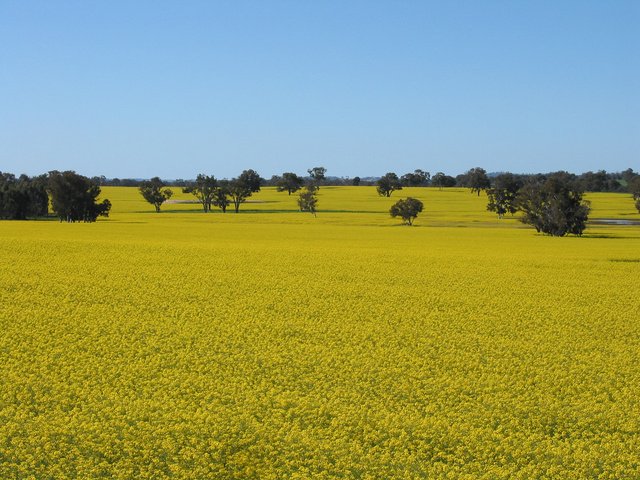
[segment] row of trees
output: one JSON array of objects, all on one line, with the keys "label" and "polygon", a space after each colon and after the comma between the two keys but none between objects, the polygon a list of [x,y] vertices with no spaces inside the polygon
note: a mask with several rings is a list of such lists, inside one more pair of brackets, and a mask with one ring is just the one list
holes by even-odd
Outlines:
[{"label": "row of trees", "polygon": [[[584,231],[590,208],[589,203],[583,199],[584,183],[581,178],[566,172],[556,172],[552,174],[524,176],[507,173],[498,175],[493,179],[490,187],[486,189],[488,200],[487,209],[497,213],[500,219],[507,213],[514,215],[517,211],[523,212],[522,221],[535,227],[537,231],[556,236],[562,236],[566,234],[580,234]],[[636,207],[640,213],[640,175],[628,176],[627,187],[634,199]]]},{"label": "row of trees", "polygon": [[[264,181],[254,169],[244,170],[239,176],[230,180],[224,179],[218,180],[212,175],[198,174],[197,178],[182,188],[183,193],[192,193],[202,206],[205,213],[211,211],[213,207],[219,207],[224,214],[231,204],[237,214],[241,205],[254,193],[260,191],[261,186]],[[286,191],[289,195],[303,189],[297,201],[301,211],[309,211],[315,215],[318,201],[316,193],[323,181],[326,170],[324,167],[315,167],[308,171],[310,175],[309,181],[290,172],[285,173],[277,180],[277,190],[282,192]],[[138,188],[144,199],[155,207],[156,212],[160,212],[161,205],[173,196],[173,192],[158,176],[147,181],[143,181]]]},{"label": "row of trees", "polygon": [[[237,214],[241,205],[254,193],[260,190],[261,179],[257,172],[251,169],[243,171],[238,177],[228,180],[218,180],[213,176],[199,174],[194,182],[183,188],[183,192],[193,194],[203,206],[204,212],[210,212],[213,206],[219,207],[224,213],[231,204]],[[161,205],[172,197],[173,193],[158,176],[141,183],[139,190],[144,199],[155,207],[156,212],[160,212]]]},{"label": "row of trees", "polygon": [[[483,191],[491,188],[494,184],[503,174],[489,174],[482,167],[475,167],[454,178],[438,171],[433,177],[427,172],[419,170],[400,176],[390,171],[375,181],[379,195],[389,197],[395,191],[408,186],[429,186],[441,188],[457,186],[469,188],[478,195]],[[580,175],[568,174],[579,190],[594,192],[618,192],[631,191],[631,185],[640,176],[630,168],[622,172],[608,173],[603,170],[596,172],[587,172]],[[539,180],[545,174],[513,175],[524,183],[531,180]]]},{"label": "row of trees", "polygon": [[0,172],[0,218],[19,220],[47,216],[49,211],[49,202],[53,212],[59,217],[60,221],[75,222],[94,222],[100,216],[107,217],[111,208],[111,204],[107,198],[98,204],[97,199],[101,192],[100,186],[91,179],[71,171],[52,171],[47,174],[35,177],[30,177],[23,175],[17,178],[12,174]]},{"label": "row of trees", "polygon": [[[588,202],[583,200],[584,185],[583,178],[566,172],[531,175],[502,174],[489,178],[484,170],[478,167],[466,172],[466,184],[474,194],[486,191],[488,199],[487,209],[497,213],[500,219],[508,213],[522,212],[522,221],[533,226],[539,232],[551,235],[582,234],[585,228],[590,208]],[[0,219],[23,219],[48,215],[49,201],[52,209],[62,222],[93,222],[100,216],[108,216],[111,206],[110,200],[97,201],[101,189],[95,180],[69,171],[63,172],[53,171],[37,177],[19,176],[0,172]],[[241,204],[261,187],[263,180],[255,170],[245,170],[239,176],[229,180],[221,180],[202,174],[183,188],[184,192],[192,193],[202,205],[205,213],[218,206],[224,213],[231,204],[238,213]],[[289,171],[278,177],[278,190],[290,194],[299,191],[298,205],[301,211],[309,211],[315,215],[318,203],[317,192],[324,180],[326,168],[316,167],[309,170],[307,180]],[[432,180],[427,172],[416,170],[413,174],[400,177],[390,172],[380,179],[377,186],[379,194],[388,198],[394,190],[400,190],[407,182],[413,186],[425,185]],[[141,194],[159,212],[162,204],[171,197],[173,192],[157,176],[148,181],[142,181],[139,187]],[[390,212],[392,216],[399,216],[410,225],[424,207],[419,200],[408,198],[395,204]],[[627,188],[632,193],[636,207],[640,212],[640,176],[629,169],[626,173]]]},{"label": "row of trees", "polygon": [[[559,172],[545,176],[518,176],[508,173],[498,175],[491,181],[482,167],[469,170],[466,175],[467,185],[473,193],[479,194],[485,190],[488,197],[487,209],[496,212],[500,218],[509,213],[514,214],[519,210],[523,212],[522,221],[533,226],[539,232],[556,236],[571,234],[581,235],[585,228],[590,206],[583,200],[581,186],[571,174]],[[237,177],[230,180],[217,180],[212,176],[199,174],[195,182],[183,188],[183,192],[193,194],[202,205],[206,213],[215,205],[225,212],[228,205],[233,204],[237,214],[241,203],[254,193],[260,190],[261,178],[255,170],[245,170]],[[316,175],[310,170],[310,179],[297,200],[301,211],[311,211],[315,216],[318,201],[316,193],[324,176],[325,168]],[[139,186],[142,196],[159,211],[161,204],[172,196],[172,191],[166,187],[159,178],[155,177]],[[423,209],[422,201],[412,198],[408,198],[395,203],[390,210],[391,217],[401,217],[409,226],[413,221]],[[278,178],[277,190],[291,194],[302,189],[305,179],[291,172],[286,172]],[[378,181],[377,190],[381,196],[389,197],[393,191],[403,189],[403,180],[393,173],[388,173]],[[404,182],[410,181],[413,186],[426,185],[430,179],[428,172],[416,170],[411,178],[405,176]]]},{"label": "row of trees", "polygon": [[[468,186],[472,192],[478,194],[485,189],[488,200],[487,209],[497,213],[499,218],[503,218],[506,213],[514,214],[518,211],[522,212],[521,221],[534,227],[537,232],[555,236],[563,236],[569,234],[580,235],[585,231],[591,204],[583,199],[584,185],[580,178],[566,172],[557,172],[545,175],[525,176],[507,173],[498,175],[490,181],[482,169],[478,168],[468,172]],[[399,201],[391,207],[390,213],[392,217],[400,216],[409,226],[423,209],[423,203],[416,199],[408,198]],[[378,194],[388,197],[395,190],[403,188],[394,174],[386,174],[378,184]],[[640,174],[628,178],[628,188],[634,199],[636,207],[640,213]]]},{"label": "row of trees", "polygon": [[[454,187],[467,187],[476,181],[486,182],[485,175],[491,183],[495,177],[501,173],[488,173],[482,169],[472,169],[456,176],[451,176],[439,171],[432,175],[426,171],[418,169],[413,172],[402,175],[395,175],[401,187],[416,186],[428,186],[441,188]],[[631,179],[639,175],[630,168],[621,172],[608,172],[604,170],[586,172],[575,176],[580,184],[583,191],[596,192],[626,192]],[[289,172],[293,177],[295,186],[295,177],[301,178],[303,187],[308,181],[319,178],[322,185],[339,186],[376,186],[381,177],[338,177],[326,176],[326,169],[322,167],[315,167],[307,171],[307,176],[299,176],[295,173]],[[103,176],[90,177],[94,183],[101,186],[120,186],[139,187],[144,180],[127,178],[107,178]],[[261,185],[280,187],[284,180],[285,185],[292,177],[283,179],[284,175],[275,175],[268,179],[261,179]],[[183,179],[165,180],[166,187],[177,187],[182,188],[188,186],[192,181]],[[477,175],[469,175],[473,172]],[[527,178],[531,175],[523,175]]]},{"label": "row of trees", "polygon": [[[500,174],[491,179],[481,167],[471,169],[464,174],[464,183],[471,191],[479,196],[482,191],[486,191],[488,199],[487,209],[497,213],[499,218],[522,211],[521,222],[532,225],[538,232],[556,236],[571,234],[581,235],[586,227],[590,206],[583,198],[583,184],[582,179],[566,172],[558,172],[546,175],[516,175],[509,173]],[[255,170],[245,170],[237,177],[230,180],[217,180],[212,176],[199,174],[195,182],[183,188],[183,192],[192,193],[202,205],[205,212],[217,205],[225,213],[228,205],[233,204],[236,214],[242,202],[259,190],[263,181]],[[390,171],[377,181],[377,191],[380,196],[389,197],[395,190],[402,190],[403,186],[427,186],[431,180],[430,173],[420,170],[416,170],[401,177]],[[317,167],[308,171],[310,176],[303,191],[299,194],[298,203],[301,211],[309,211],[316,214],[318,200],[316,193],[325,177],[326,169]],[[156,176],[139,187],[143,197],[159,211],[161,204],[172,196],[172,191]],[[424,207],[421,201],[409,197],[394,204],[390,211],[392,217],[401,217],[410,226]],[[292,172],[286,172],[273,179],[278,191],[286,192],[290,195],[302,189],[305,184],[305,179]],[[628,177],[628,184],[633,193],[636,206],[640,212],[640,176],[635,174]]]},{"label": "row of trees", "polygon": [[45,216],[48,214],[49,197],[47,191],[47,176],[29,177],[25,175],[17,177],[13,174],[0,172],[0,219],[23,220],[30,218]]}]

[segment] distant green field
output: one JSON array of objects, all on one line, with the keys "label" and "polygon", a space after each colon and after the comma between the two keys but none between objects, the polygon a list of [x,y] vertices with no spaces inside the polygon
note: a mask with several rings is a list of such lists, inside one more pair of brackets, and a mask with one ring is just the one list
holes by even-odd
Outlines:
[{"label": "distant green field", "polygon": [[[92,224],[40,221],[0,223],[0,478],[261,478],[488,478],[640,478],[640,307],[637,282],[640,265],[640,227],[590,224],[582,237],[547,238],[511,217],[501,220],[486,210],[486,197],[461,189],[408,188],[382,199],[372,187],[321,187],[318,217],[297,211],[296,198],[267,187],[243,204],[239,213],[203,213],[197,203],[170,203],[158,215],[134,188],[105,187],[102,194],[114,204],[110,217]],[[587,194],[593,209],[591,218],[640,220],[629,194]],[[411,228],[388,216],[389,206],[408,195],[422,199],[426,208]],[[194,200],[176,188],[173,200]]]}]

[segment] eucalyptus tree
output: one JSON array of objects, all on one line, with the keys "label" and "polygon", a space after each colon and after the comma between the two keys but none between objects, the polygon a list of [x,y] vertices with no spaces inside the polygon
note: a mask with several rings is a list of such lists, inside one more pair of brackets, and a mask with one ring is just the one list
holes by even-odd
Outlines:
[{"label": "eucalyptus tree", "polygon": [[581,235],[585,229],[590,209],[589,202],[583,200],[583,192],[572,177],[565,172],[556,172],[542,179],[538,178],[533,179],[524,185],[518,192],[518,209],[523,212],[521,222],[531,225],[539,232],[554,236],[563,236],[567,234]]},{"label": "eucalyptus tree", "polygon": [[155,211],[159,214],[161,205],[173,196],[173,190],[166,188],[166,184],[158,177],[154,177],[149,180],[140,183],[139,190],[144,199],[155,207]]},{"label": "eucalyptus tree", "polygon": [[227,195],[234,207],[235,212],[238,213],[241,202],[242,203],[254,193],[260,190],[262,180],[257,172],[251,169],[245,170],[237,177],[229,181],[227,188]]},{"label": "eucalyptus tree", "polygon": [[478,167],[469,170],[463,175],[464,181],[466,186],[470,189],[472,193],[477,192],[478,197],[482,191],[490,187],[490,181],[485,169]]},{"label": "eucalyptus tree", "polygon": [[380,196],[390,197],[393,191],[402,190],[402,185],[400,180],[396,174],[392,172],[388,172],[383,176],[376,182],[377,186],[377,191]]},{"label": "eucalyptus tree", "polygon": [[400,178],[401,184],[404,186],[410,187],[427,186],[429,183],[431,177],[429,172],[418,169],[413,171],[415,172],[405,174]]},{"label": "eucalyptus tree", "polygon": [[30,177],[23,175],[16,178],[14,174],[0,172],[0,218],[5,219],[20,220],[24,220],[31,217],[37,217],[46,216],[48,212],[49,199],[47,191],[47,176]]},{"label": "eucalyptus tree", "polygon": [[300,192],[298,200],[298,205],[301,211],[307,211],[311,213],[315,216],[317,216],[316,214],[318,201],[317,194],[317,189],[314,185],[309,185]]},{"label": "eucalyptus tree", "polygon": [[48,175],[47,189],[50,196],[52,209],[61,221],[74,222],[95,222],[98,216],[108,217],[111,206],[109,199],[103,199],[99,204],[97,199],[101,192],[100,186],[88,178],[71,171],[60,172],[51,170]]},{"label": "eucalyptus tree", "polygon": [[192,184],[187,186],[182,189],[183,193],[190,193],[194,195],[202,205],[205,213],[210,211],[218,189],[218,183],[214,176],[209,176],[202,174],[198,174],[196,181]]},{"label": "eucalyptus tree", "polygon": [[503,218],[506,213],[514,214],[518,210],[517,201],[518,190],[523,186],[523,182],[511,173],[504,173],[494,178],[492,187],[486,190],[488,201],[487,210],[497,213],[499,218]]},{"label": "eucalyptus tree", "polygon": [[422,211],[424,206],[422,201],[411,197],[399,200],[391,207],[390,212],[391,217],[401,217],[407,225],[411,226],[418,215]]},{"label": "eucalyptus tree", "polygon": [[307,170],[310,178],[316,187],[316,189],[319,189],[320,185],[324,182],[325,178],[326,170],[328,170],[324,167],[314,167]]},{"label": "eucalyptus tree", "polygon": [[276,182],[277,191],[280,192],[287,191],[289,196],[290,195],[301,189],[304,183],[304,179],[296,174],[291,172],[286,172],[282,174],[282,176],[277,178]]}]

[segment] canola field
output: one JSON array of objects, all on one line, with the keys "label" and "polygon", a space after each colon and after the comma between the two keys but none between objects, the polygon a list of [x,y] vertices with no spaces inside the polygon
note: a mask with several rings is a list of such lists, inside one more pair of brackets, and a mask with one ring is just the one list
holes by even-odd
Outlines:
[{"label": "canola field", "polygon": [[[94,224],[62,224],[56,221],[0,222],[0,479],[142,478],[227,479],[336,478],[373,479],[456,478],[472,479],[593,478],[640,478],[640,227],[591,224],[583,237],[553,238],[539,235],[513,218],[500,219],[485,210],[486,198],[460,189],[406,189],[387,199],[376,196],[374,187],[322,187],[317,217],[296,211],[296,197],[266,189],[250,198],[239,213],[202,213],[196,203],[166,203],[157,215],[134,188],[103,188],[113,205],[111,216]],[[640,220],[628,194],[590,194],[594,218]],[[411,228],[388,216],[390,204],[409,195],[423,199],[426,208]]]}]

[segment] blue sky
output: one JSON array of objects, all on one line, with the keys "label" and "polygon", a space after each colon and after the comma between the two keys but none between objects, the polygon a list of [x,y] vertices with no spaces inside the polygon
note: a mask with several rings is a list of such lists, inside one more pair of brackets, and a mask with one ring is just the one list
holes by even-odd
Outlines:
[{"label": "blue sky", "polygon": [[323,165],[331,176],[369,176],[394,171],[400,174],[419,168],[456,174],[479,165],[490,171],[538,172],[563,169],[571,171],[640,169],[640,1],[311,1],[121,1],[107,0],[56,1],[0,0],[0,171],[35,174],[70,169],[89,176],[191,178],[200,172],[228,178],[249,167],[267,177],[287,171],[305,173],[307,168]]}]

